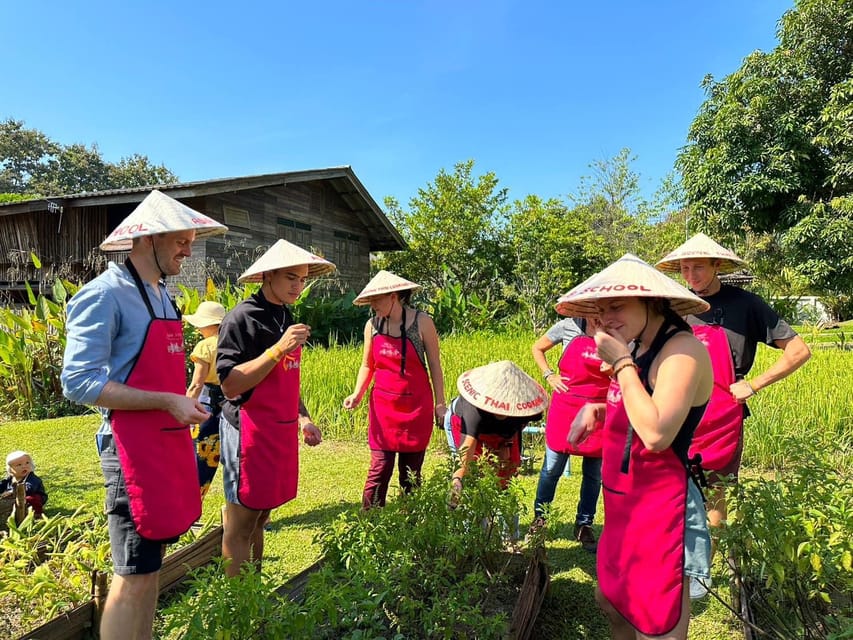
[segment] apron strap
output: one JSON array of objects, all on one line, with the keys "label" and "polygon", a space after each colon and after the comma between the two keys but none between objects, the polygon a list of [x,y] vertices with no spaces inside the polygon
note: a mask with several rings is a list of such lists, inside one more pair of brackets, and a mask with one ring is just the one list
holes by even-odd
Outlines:
[{"label": "apron strap", "polygon": [[[150,299],[145,290],[144,284],[136,268],[128,256],[125,261],[124,264],[135,281],[137,288],[148,310],[152,320],[157,318],[152,305]],[[176,312],[176,319],[181,319],[181,313],[175,302],[171,297],[167,295],[167,298]]]}]

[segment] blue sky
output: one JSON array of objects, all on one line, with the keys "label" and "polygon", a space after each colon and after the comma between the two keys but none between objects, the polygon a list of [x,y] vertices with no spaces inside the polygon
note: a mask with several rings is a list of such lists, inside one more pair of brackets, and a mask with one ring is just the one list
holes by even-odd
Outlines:
[{"label": "blue sky", "polygon": [[0,27],[0,119],[16,117],[61,143],[97,143],[107,161],[141,152],[187,181],[349,164],[378,202],[388,194],[405,203],[443,168],[473,157],[477,172],[494,171],[513,199],[530,194],[559,197],[575,191],[593,161],[613,157],[625,146],[632,149],[643,192],[650,196],[670,170],[704,95],[699,85],[706,73],[720,78],[736,70],[749,52],[775,48],[777,21],[793,2],[780,0],[565,1],[521,0],[261,2],[180,1],[78,2],[0,0],[4,20]]}]

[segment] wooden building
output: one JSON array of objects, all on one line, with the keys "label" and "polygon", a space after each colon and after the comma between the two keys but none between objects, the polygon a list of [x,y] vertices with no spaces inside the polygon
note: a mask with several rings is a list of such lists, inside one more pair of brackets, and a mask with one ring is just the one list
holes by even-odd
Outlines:
[{"label": "wooden building", "polygon": [[[339,266],[335,281],[339,288],[357,290],[369,280],[370,252],[401,250],[407,245],[349,166],[341,167],[155,186],[160,191],[229,226],[228,234],[195,242],[192,257],[184,263],[180,283],[201,288],[209,276],[221,284],[229,277],[231,282],[277,239],[283,238],[326,257]],[[19,300],[28,281],[34,290],[49,291],[56,276],[83,283],[103,271],[108,260],[124,260],[125,252],[102,252],[97,246],[135,207],[154,186],[68,195],[0,204],[0,296]],[[42,263],[39,270],[33,266],[30,256],[34,253]]]}]

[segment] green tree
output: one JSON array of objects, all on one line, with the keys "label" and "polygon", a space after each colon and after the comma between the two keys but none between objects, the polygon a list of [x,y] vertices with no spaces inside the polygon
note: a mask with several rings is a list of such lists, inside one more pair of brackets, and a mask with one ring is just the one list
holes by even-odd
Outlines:
[{"label": "green tree", "polygon": [[692,213],[700,228],[720,238],[733,237],[758,239],[758,246],[782,248],[774,260],[765,260],[770,271],[758,275],[771,277],[787,269],[793,282],[806,281],[813,293],[833,295],[853,289],[853,249],[849,239],[853,230],[853,67],[853,0],[796,0],[794,8],[783,16],[778,27],[779,45],[769,53],[757,51],[748,56],[739,69],[719,82],[708,76],[704,82],[707,97],[689,131],[688,143],[677,160]]},{"label": "green tree", "polygon": [[460,284],[465,292],[476,293],[481,296],[494,294],[499,291],[509,272],[504,249],[507,190],[498,186],[499,180],[492,171],[475,177],[473,159],[455,164],[452,172],[441,169],[435,179],[410,199],[408,212],[393,198],[386,198],[385,203],[389,216],[408,244],[408,250],[383,254],[377,262],[380,266],[410,278],[433,290],[441,288],[448,278]]},{"label": "green tree", "polygon": [[40,175],[46,168],[47,161],[58,149],[58,145],[50,140],[40,131],[24,128],[24,122],[10,118],[0,123],[0,193],[11,193],[20,194],[28,192],[30,179]]},{"label": "green tree", "polygon": [[146,155],[132,154],[131,156],[122,158],[119,162],[108,166],[108,180],[111,185],[119,184],[126,188],[153,185],[164,185],[178,182],[178,177],[162,164],[158,165],[152,164]]},{"label": "green tree", "polygon": [[0,193],[35,195],[52,195],[175,183],[179,178],[163,165],[153,165],[145,155],[135,154],[122,158],[117,164],[105,161],[96,143],[89,146],[80,143],[61,145],[51,140],[41,131],[26,128],[23,121],[10,118],[0,123]]},{"label": "green tree", "polygon": [[35,192],[50,195],[89,192],[113,188],[108,179],[108,166],[103,159],[97,145],[87,146],[77,143],[66,146],[61,146],[55,155],[48,160],[46,168],[40,176],[31,180],[29,188]]},{"label": "green tree", "polygon": [[530,195],[523,200],[514,202],[507,233],[514,260],[512,285],[506,295],[525,311],[534,329],[539,332],[555,319],[553,308],[557,297],[606,265],[609,257],[606,247],[599,241],[588,217],[582,216],[583,207],[574,212],[558,199],[541,200],[538,196]]},{"label": "green tree", "polygon": [[604,247],[609,261],[616,260],[626,252],[637,253],[645,227],[644,221],[649,205],[640,197],[639,176],[630,166],[635,159],[628,148],[624,148],[613,158],[594,161],[590,166],[594,175],[582,177],[577,192],[568,196],[573,205],[575,214],[589,221],[599,243]]}]

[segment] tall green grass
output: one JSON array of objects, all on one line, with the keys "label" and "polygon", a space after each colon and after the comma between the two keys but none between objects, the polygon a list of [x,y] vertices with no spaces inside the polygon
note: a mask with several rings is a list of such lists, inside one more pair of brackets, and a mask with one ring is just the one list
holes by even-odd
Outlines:
[{"label": "tall green grass", "polygon": [[[784,468],[797,441],[805,439],[819,444],[836,467],[849,466],[853,457],[853,352],[834,349],[815,349],[811,359],[797,372],[763,390],[749,403],[753,415],[746,421],[744,465],[761,469]],[[354,412],[342,409],[342,399],[352,392],[362,355],[362,345],[348,347],[336,346],[329,349],[306,349],[303,360],[302,379],[303,399],[329,439],[366,441],[367,423],[366,401]],[[465,370],[493,361],[511,359],[537,380],[541,378],[531,356],[530,348],[537,336],[531,333],[475,333],[468,335],[447,337],[440,342],[447,400],[457,395],[455,380]],[[760,345],[753,372],[765,371],[779,356],[781,351]],[[554,349],[548,353],[552,366],[556,366],[559,349]]]},{"label": "tall green grass", "polygon": [[[357,374],[362,361],[363,345],[359,344],[352,346],[333,346],[328,349],[309,348],[303,352],[302,369],[302,397],[317,424],[321,426],[326,437],[341,440],[367,440],[367,397],[356,410],[350,412],[342,408],[343,399],[353,392]],[[456,379],[465,370],[499,360],[511,359],[538,381],[541,377],[532,359],[530,348],[537,336],[531,334],[507,334],[482,332],[463,336],[455,335],[442,339],[440,348],[445,384],[446,400],[450,400],[457,395]]]}]

